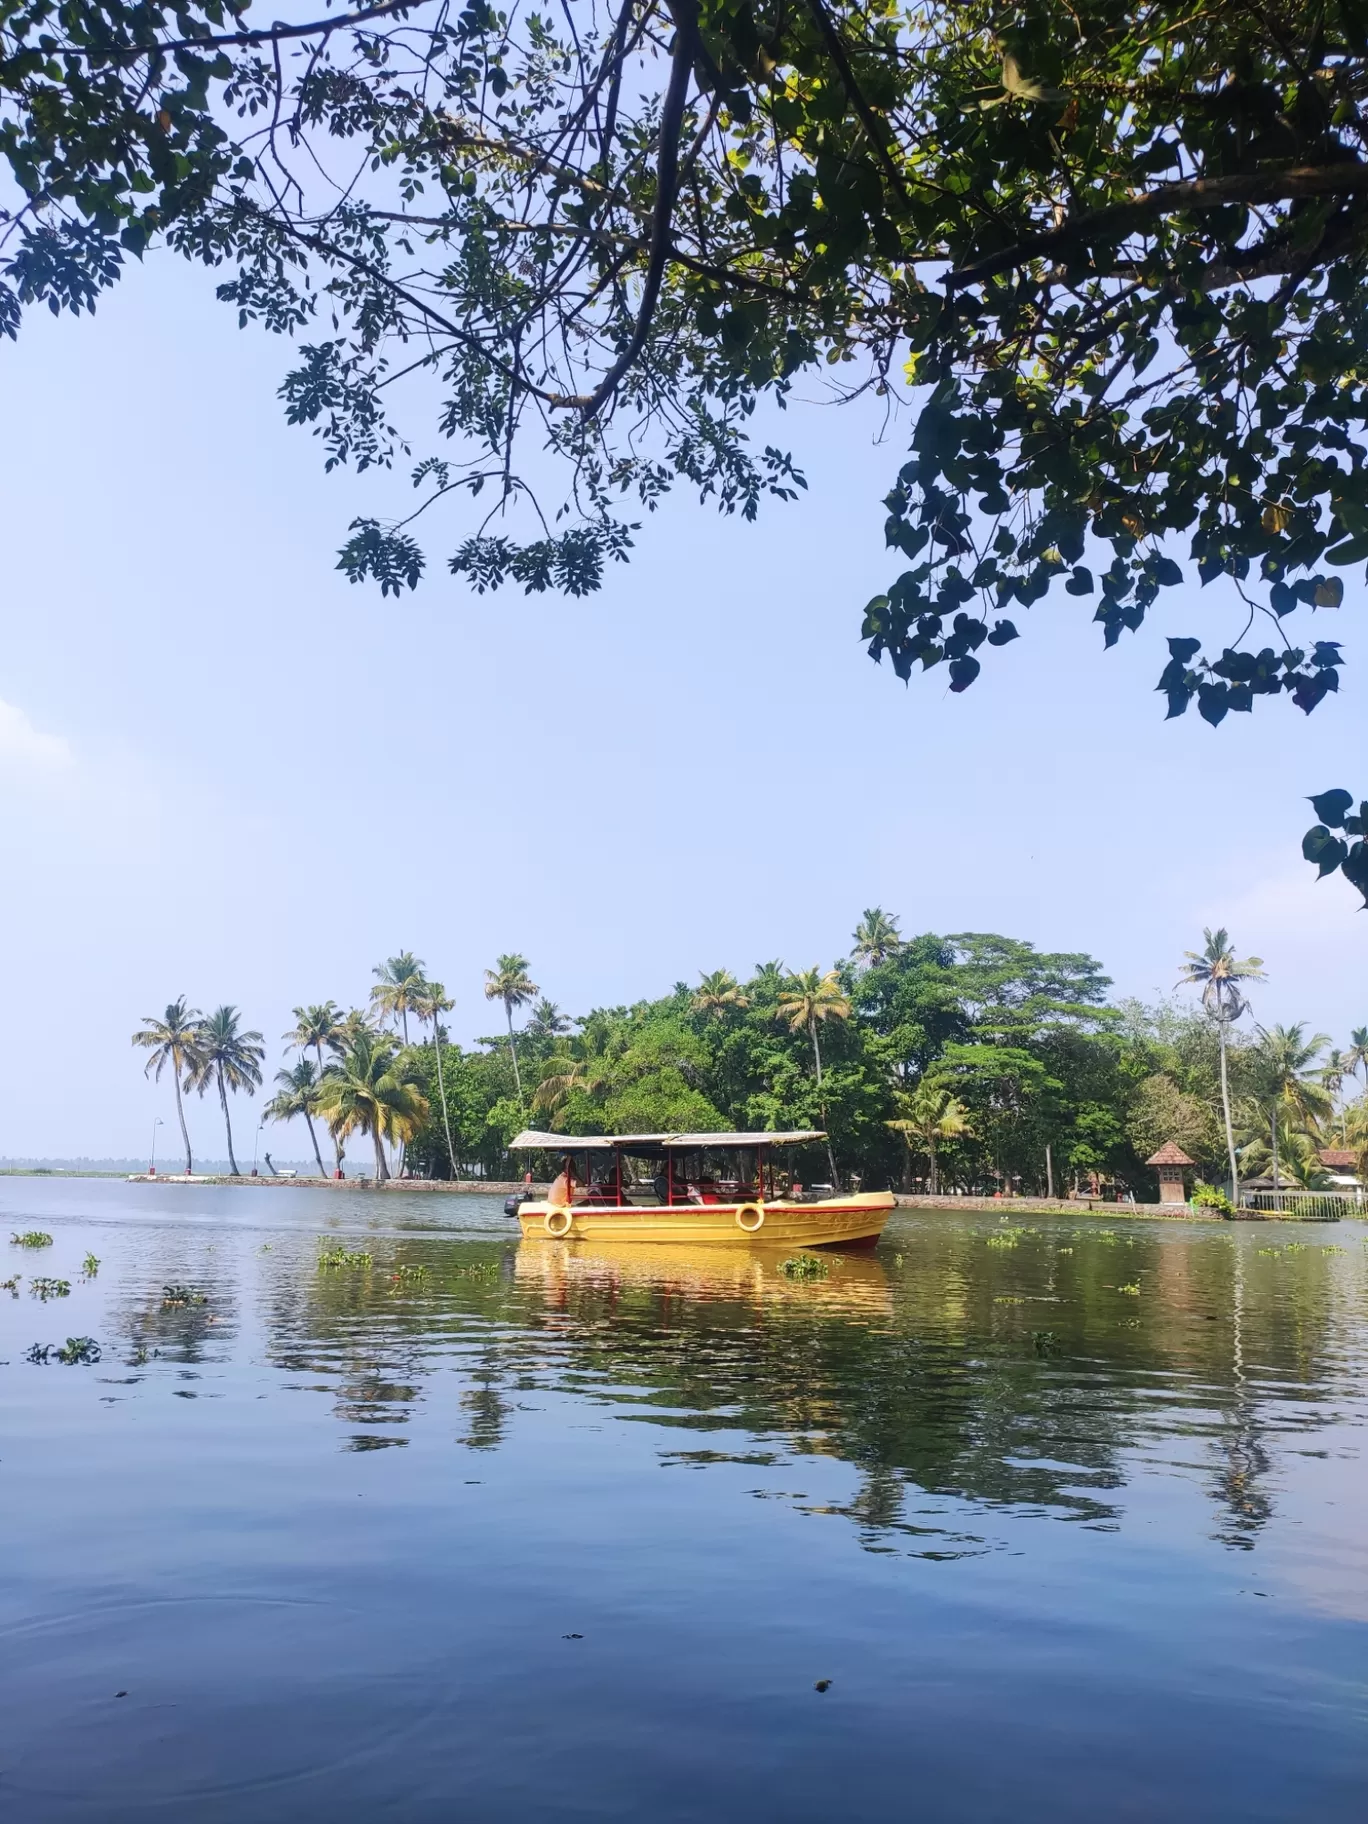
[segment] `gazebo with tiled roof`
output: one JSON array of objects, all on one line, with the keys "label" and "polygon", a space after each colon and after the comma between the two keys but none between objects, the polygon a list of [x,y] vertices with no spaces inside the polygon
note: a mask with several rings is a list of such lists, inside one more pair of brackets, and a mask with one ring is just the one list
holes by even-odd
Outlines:
[{"label": "gazebo with tiled roof", "polygon": [[1195,1163],[1171,1139],[1146,1161],[1147,1165],[1157,1169],[1159,1176],[1159,1200],[1161,1204],[1184,1205],[1187,1201],[1185,1171],[1194,1167]]}]

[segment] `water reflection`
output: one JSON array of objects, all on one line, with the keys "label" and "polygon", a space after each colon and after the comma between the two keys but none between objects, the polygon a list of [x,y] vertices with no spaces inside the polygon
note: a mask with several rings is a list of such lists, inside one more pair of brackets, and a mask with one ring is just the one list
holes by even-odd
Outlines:
[{"label": "water reflection", "polygon": [[[0,1600],[1,1799],[26,1824],[141,1824],[161,1814],[237,1824],[249,1789],[253,1824],[585,1817],[885,1818],[915,1792],[930,1817],[977,1822],[1003,1808],[1059,1819],[1358,1820],[1364,1771],[1356,1645],[1343,1616],[1363,1578],[1359,1446],[1368,1406],[1368,1255],[1361,1230],[1236,1232],[1217,1226],[897,1218],[877,1255],[833,1259],[826,1279],[791,1281],[773,1254],[515,1241],[495,1205],[461,1209],[459,1234],[393,1203],[280,1192],[196,1199],[176,1221],[158,1192],[120,1213],[34,1210],[56,1237],[49,1271],[74,1274],[70,1300],[0,1299],[8,1581]],[[27,1365],[26,1350],[90,1334],[105,1350],[98,1367]],[[87,1246],[106,1263],[91,1283],[76,1274]],[[321,1235],[348,1264],[319,1266]]]}]

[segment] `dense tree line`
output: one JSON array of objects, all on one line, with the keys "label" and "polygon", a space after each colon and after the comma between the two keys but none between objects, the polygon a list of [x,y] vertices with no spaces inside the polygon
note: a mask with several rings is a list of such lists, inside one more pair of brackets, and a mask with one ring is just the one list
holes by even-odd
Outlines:
[{"label": "dense tree line", "polygon": [[[789,970],[778,959],[759,964],[745,981],[720,968],[661,997],[567,1018],[533,981],[525,957],[505,954],[485,974],[485,999],[502,1007],[506,1030],[466,1049],[451,1042],[444,1021],[453,1003],[411,951],[376,966],[368,1007],[344,1011],[333,1001],[298,1006],[266,1119],[305,1121],[319,1175],[342,1171],[352,1137],[370,1140],[376,1176],[505,1178],[525,1166],[508,1142],[528,1125],[570,1135],[815,1128],[827,1137],[797,1163],[804,1180],[912,1190],[1053,1193],[1110,1185],[1145,1202],[1157,1186],[1145,1159],[1173,1139],[1213,1183],[1270,1171],[1278,1184],[1316,1186],[1327,1179],[1326,1148],[1368,1149],[1368,1097],[1345,1098],[1368,1069],[1368,1027],[1355,1030],[1345,1051],[1303,1027],[1247,1025],[1249,984],[1264,979],[1259,958],[1237,959],[1224,931],[1210,932],[1181,972],[1201,1000],[1150,1007],[1107,998],[1111,983],[1097,960],[983,932],[902,937],[898,920],[873,907],[857,925],[850,954],[829,969]],[[171,1071],[189,1172],[192,1168],[181,1090],[217,1091],[233,1159],[228,1093],[259,1086],[264,1045],[229,1005],[204,1018],[181,998],[133,1034],[156,1077]],[[320,1128],[332,1143],[325,1165]]]},{"label": "dense tree line", "polygon": [[[655,1000],[595,1010],[573,1022],[542,998],[521,1028],[467,1050],[444,1044],[441,1053],[455,1154],[436,1120],[416,1134],[406,1153],[412,1171],[442,1177],[456,1169],[501,1177],[516,1167],[505,1148],[516,1129],[531,1124],[573,1134],[818,1127],[831,1137],[804,1167],[810,1176],[911,1189],[1058,1192],[1108,1182],[1144,1201],[1156,1195],[1156,1177],[1142,1162],[1166,1140],[1175,1139],[1213,1183],[1228,1177],[1220,1074],[1222,1039],[1241,1172],[1267,1170],[1273,1129],[1281,1121],[1280,1173],[1289,1184],[1318,1182],[1324,1146],[1368,1142],[1361,1103],[1342,1110],[1339,1097],[1368,1066],[1368,1032],[1355,1032],[1356,1049],[1322,1055],[1326,1041],[1300,1027],[1242,1030],[1197,1004],[1113,1003],[1101,964],[1083,954],[1042,952],[1026,942],[989,934],[899,936],[896,921],[875,908],[862,919],[851,954],[830,970],[792,974],[777,960],[759,965],[745,981],[719,970]],[[438,1106],[437,1051],[430,1040],[413,1052],[414,1074],[431,1108]]]}]

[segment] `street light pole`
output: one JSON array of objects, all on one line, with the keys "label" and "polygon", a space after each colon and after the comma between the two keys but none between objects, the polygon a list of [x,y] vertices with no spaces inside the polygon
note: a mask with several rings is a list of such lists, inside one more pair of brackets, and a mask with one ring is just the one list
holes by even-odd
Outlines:
[{"label": "street light pole", "polygon": [[254,1148],[252,1172],[253,1177],[258,1176],[257,1155],[261,1131],[265,1124],[264,1119],[259,1122],[254,1134]]},{"label": "street light pole", "polygon": [[151,1151],[149,1176],[156,1176],[155,1161],[156,1129],[163,1124],[161,1118],[154,1118],[151,1139]]}]

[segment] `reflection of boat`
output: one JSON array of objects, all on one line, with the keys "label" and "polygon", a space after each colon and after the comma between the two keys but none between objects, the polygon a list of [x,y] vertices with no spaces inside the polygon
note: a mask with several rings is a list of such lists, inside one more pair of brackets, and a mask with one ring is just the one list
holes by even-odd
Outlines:
[{"label": "reflection of boat", "polygon": [[547,1246],[544,1242],[520,1245],[514,1270],[516,1283],[530,1291],[540,1287],[551,1303],[558,1303],[574,1289],[604,1287],[613,1291],[641,1287],[692,1300],[728,1300],[799,1304],[866,1318],[891,1316],[891,1289],[882,1263],[866,1252],[832,1258],[827,1278],[795,1281],[780,1272],[783,1251],[754,1247],[744,1253],[707,1246],[582,1241]]},{"label": "reflection of boat", "polygon": [[772,1149],[808,1145],[825,1137],[821,1132],[676,1134],[576,1137],[528,1130],[513,1139],[513,1149],[547,1151],[562,1157],[562,1170],[546,1200],[524,1200],[516,1211],[524,1237],[618,1242],[843,1247],[873,1246],[895,1205],[892,1192],[837,1194],[822,1185],[815,1196],[775,1166]]}]

